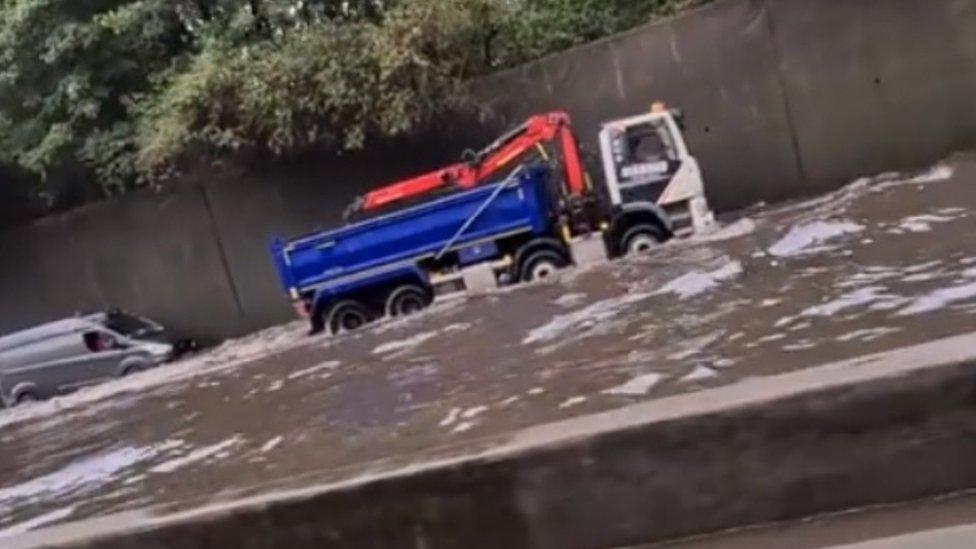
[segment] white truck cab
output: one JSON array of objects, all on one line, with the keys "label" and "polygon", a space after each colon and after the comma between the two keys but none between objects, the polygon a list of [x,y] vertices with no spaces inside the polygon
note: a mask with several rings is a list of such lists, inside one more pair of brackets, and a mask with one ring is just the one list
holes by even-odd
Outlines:
[{"label": "white truck cab", "polygon": [[715,219],[706,199],[702,175],[697,160],[690,154],[682,132],[680,112],[656,104],[649,113],[604,123],[599,138],[607,196],[613,208],[624,209],[633,204],[652,203],[664,210],[674,225],[673,232],[677,237],[707,231],[714,225]]}]

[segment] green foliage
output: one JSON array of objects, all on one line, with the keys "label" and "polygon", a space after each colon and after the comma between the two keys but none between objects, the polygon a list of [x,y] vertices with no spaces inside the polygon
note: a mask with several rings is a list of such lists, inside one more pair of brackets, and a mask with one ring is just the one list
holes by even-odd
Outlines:
[{"label": "green foliage", "polygon": [[50,169],[66,162],[86,162],[108,186],[121,186],[135,175],[131,167],[135,147],[132,131],[127,131],[129,108],[137,94],[147,90],[148,76],[168,66],[179,50],[179,24],[165,0],[130,2],[118,0],[9,0],[0,6],[0,127],[1,161],[18,165],[41,176]]},{"label": "green foliage", "polygon": [[671,15],[685,9],[705,3],[709,0],[521,0],[515,9],[510,10],[506,19],[500,26],[497,65],[509,66],[528,61],[634,27],[658,17]]},{"label": "green foliage", "polygon": [[42,176],[63,165],[84,165],[108,192],[169,175],[183,161],[201,156],[215,158],[244,149],[284,156],[312,148],[338,150],[361,147],[373,136],[395,136],[417,130],[445,110],[466,106],[463,83],[471,78],[622,30],[706,0],[0,0],[0,165],[14,165]]},{"label": "green foliage", "polygon": [[229,48],[219,44],[208,45],[183,72],[174,73],[160,88],[160,93],[144,110],[139,133],[141,171],[158,175],[161,168],[171,167],[185,151],[213,154],[244,149],[258,149],[281,155],[315,146],[333,150],[361,147],[368,135],[394,136],[405,133],[428,121],[442,109],[456,107],[463,102],[460,84],[482,67],[471,58],[472,40],[477,40],[480,24],[477,16],[490,6],[483,0],[405,0],[390,10],[382,20],[359,19],[341,22],[325,19],[294,29],[280,37],[244,48]]}]

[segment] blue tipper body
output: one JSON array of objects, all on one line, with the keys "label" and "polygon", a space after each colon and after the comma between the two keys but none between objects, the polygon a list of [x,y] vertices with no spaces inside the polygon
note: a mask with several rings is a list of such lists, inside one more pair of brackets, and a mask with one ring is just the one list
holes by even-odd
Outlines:
[{"label": "blue tipper body", "polygon": [[288,241],[277,239],[271,244],[274,260],[285,290],[294,297],[312,298],[314,302],[337,298],[354,291],[390,283],[400,279],[411,279],[426,284],[429,278],[422,262],[456,252],[460,266],[495,258],[499,253],[496,243],[501,239],[520,234],[545,234],[551,232],[554,204],[548,190],[548,168],[541,166],[531,166],[500,183],[486,185],[340,228],[308,235]]}]

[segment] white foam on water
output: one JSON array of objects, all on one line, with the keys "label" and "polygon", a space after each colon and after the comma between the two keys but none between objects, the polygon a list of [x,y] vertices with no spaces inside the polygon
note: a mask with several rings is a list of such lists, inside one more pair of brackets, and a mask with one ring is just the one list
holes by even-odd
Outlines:
[{"label": "white foam on water", "polygon": [[512,396],[499,403],[499,406],[504,408],[512,405],[520,401],[522,399],[518,396]]},{"label": "white foam on water", "polygon": [[857,288],[893,279],[901,279],[905,273],[909,272],[908,268],[880,266],[870,266],[863,269],[863,271],[854,274],[834,284],[835,288],[840,289]]},{"label": "white foam on water", "polygon": [[59,498],[87,493],[117,479],[118,475],[127,469],[152,458],[157,454],[177,448],[183,441],[167,441],[159,445],[136,448],[128,447],[115,450],[106,453],[79,459],[56,471],[18,484],[0,489],[0,506],[11,505],[15,502],[28,502],[50,497]]},{"label": "white foam on water", "polygon": [[840,220],[838,221],[814,221],[792,227],[786,235],[768,249],[769,254],[780,258],[791,257],[813,251],[819,251],[820,248],[812,251],[811,247],[820,245],[843,236],[862,232],[866,227],[851,221]]},{"label": "white foam on water", "polygon": [[287,376],[286,380],[293,381],[325,371],[330,371],[340,366],[342,362],[338,361],[330,361],[305,369],[293,372]]},{"label": "white foam on water", "polygon": [[778,319],[776,323],[774,323],[774,327],[777,329],[783,328],[791,324],[800,318],[798,316],[789,316]]},{"label": "white foam on water", "polygon": [[438,336],[438,331],[431,331],[417,334],[408,338],[384,343],[376,347],[371,353],[375,355],[387,354],[416,348],[428,341],[433,339]]},{"label": "white foam on water", "polygon": [[576,396],[568,399],[559,405],[559,409],[566,409],[572,407],[577,406],[584,403],[588,400],[586,396]]},{"label": "white foam on water", "polygon": [[582,293],[569,293],[561,296],[552,302],[555,305],[566,308],[571,308],[580,305],[586,298],[588,294]]},{"label": "white foam on water", "polygon": [[271,452],[273,450],[283,442],[284,438],[283,436],[278,436],[266,442],[261,448],[259,452],[264,453]]},{"label": "white foam on water", "polygon": [[907,217],[900,222],[897,226],[901,230],[912,233],[927,233],[933,230],[932,225],[948,223],[957,220],[953,217],[928,214]]},{"label": "white foam on water", "polygon": [[593,326],[611,319],[629,305],[649,298],[653,294],[645,293],[629,293],[620,296],[596,302],[582,309],[569,313],[558,315],[544,325],[531,330],[521,343],[528,345],[532,344],[550,342],[558,340],[568,333],[579,334],[579,326]]},{"label": "white foam on water", "polygon": [[754,233],[757,227],[755,222],[749,218],[743,218],[709,233],[700,235],[697,234],[687,239],[686,242],[697,242],[708,243],[724,241],[742,237]]},{"label": "white foam on water", "polygon": [[783,346],[783,350],[789,352],[798,352],[812,349],[817,347],[817,344],[811,341],[803,341],[796,343]]},{"label": "white foam on water", "polygon": [[476,424],[473,422],[463,422],[453,429],[452,433],[458,434],[466,432],[472,429]]},{"label": "white foam on water", "polygon": [[461,413],[460,417],[465,420],[472,419],[488,411],[490,407],[481,405],[483,406],[473,407],[468,409]]},{"label": "white foam on water", "polygon": [[949,165],[938,165],[927,171],[913,177],[880,182],[873,187],[876,190],[882,190],[894,187],[915,184],[924,184],[945,181],[952,178],[955,172],[954,167]]},{"label": "white foam on water", "polygon": [[850,342],[854,341],[861,342],[870,342],[892,334],[901,332],[901,328],[887,327],[872,328],[857,330],[837,337],[835,341],[842,342]]},{"label": "white foam on water", "polygon": [[0,539],[23,534],[36,529],[65,519],[71,516],[75,511],[75,507],[72,506],[54,510],[35,517],[31,519],[8,526],[0,530]]},{"label": "white foam on water", "polygon": [[910,305],[896,313],[896,316],[902,317],[934,312],[946,308],[950,305],[960,302],[976,298],[976,283],[969,283],[952,287],[938,289],[914,300]]},{"label": "white foam on water", "polygon": [[724,369],[730,368],[736,365],[736,361],[731,359],[721,358],[716,360],[712,361],[712,365],[717,368]]},{"label": "white foam on water", "polygon": [[685,383],[702,381],[714,378],[720,375],[716,370],[705,366],[698,366],[690,373],[680,379],[680,382]]},{"label": "white foam on water", "polygon": [[203,461],[215,456],[243,443],[244,441],[243,437],[238,434],[228,439],[218,443],[196,449],[185,455],[156,465],[148,470],[152,473],[171,473]]},{"label": "white foam on water", "polygon": [[922,273],[910,275],[905,277],[901,279],[902,282],[909,283],[914,283],[929,282],[940,278],[944,275],[939,272],[932,272],[928,273]]},{"label": "white foam on water", "polygon": [[894,296],[884,293],[887,289],[882,286],[870,286],[846,293],[826,303],[805,309],[800,315],[804,317],[829,317],[846,310],[873,304],[879,301],[892,299]]},{"label": "white foam on water", "polygon": [[740,261],[732,261],[718,269],[710,272],[694,271],[685,274],[667,283],[652,295],[676,294],[681,300],[697,296],[707,292],[717,287],[723,282],[735,278],[744,272]]},{"label": "white foam on water", "polygon": [[636,377],[625,383],[619,386],[602,391],[604,394],[618,396],[643,396],[664,379],[663,374],[651,373]]},{"label": "white foam on water", "polygon": [[455,423],[462,412],[464,410],[460,408],[453,408],[445,418],[440,422],[439,426],[443,428],[449,427]]},{"label": "white foam on water", "polygon": [[279,391],[284,387],[285,383],[281,380],[277,380],[269,385],[265,390],[267,392],[275,392]]},{"label": "white foam on water", "polygon": [[759,338],[756,343],[764,344],[773,342],[780,341],[787,338],[787,334],[783,333],[775,333]]},{"label": "white foam on water", "polygon": [[[679,350],[668,355],[666,359],[677,361],[683,361],[702,353],[710,346],[721,339],[726,334],[726,330],[720,330],[698,337],[691,337],[678,340],[675,345]],[[641,362],[646,363],[650,362],[657,356],[657,352],[653,351],[635,351],[630,354],[641,360],[633,360],[630,362]]]},{"label": "white foam on water", "polygon": [[669,355],[666,357],[670,360],[678,361],[682,361],[692,357],[700,353],[702,350],[694,348],[690,348]]}]

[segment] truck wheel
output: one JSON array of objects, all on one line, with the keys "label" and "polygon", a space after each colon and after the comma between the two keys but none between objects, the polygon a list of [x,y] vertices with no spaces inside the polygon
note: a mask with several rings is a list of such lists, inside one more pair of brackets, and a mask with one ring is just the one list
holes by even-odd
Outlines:
[{"label": "truck wheel", "polygon": [[567,262],[563,256],[557,252],[552,250],[540,250],[531,254],[522,264],[520,270],[519,279],[524,282],[530,282],[551,277],[558,271],[567,266]]},{"label": "truck wheel", "polygon": [[352,300],[348,300],[337,303],[330,311],[328,325],[330,330],[333,335],[356,330],[360,328],[369,322],[369,316],[365,307],[358,302]]},{"label": "truck wheel", "polygon": [[647,224],[641,224],[633,227],[626,231],[621,241],[621,249],[623,254],[627,256],[643,254],[655,248],[662,243],[664,239],[657,227]]},{"label": "truck wheel", "polygon": [[326,317],[327,313],[320,308],[316,308],[311,311],[309,319],[310,321],[310,330],[309,335],[314,336],[323,333],[326,329],[327,318]]},{"label": "truck wheel", "polygon": [[20,406],[32,403],[38,402],[39,398],[32,392],[26,391],[18,395],[18,396],[15,402],[15,406]]},{"label": "truck wheel", "polygon": [[399,287],[392,292],[386,301],[385,312],[388,317],[400,317],[414,314],[426,308],[430,303],[429,293],[419,286],[413,285],[405,285]]}]

